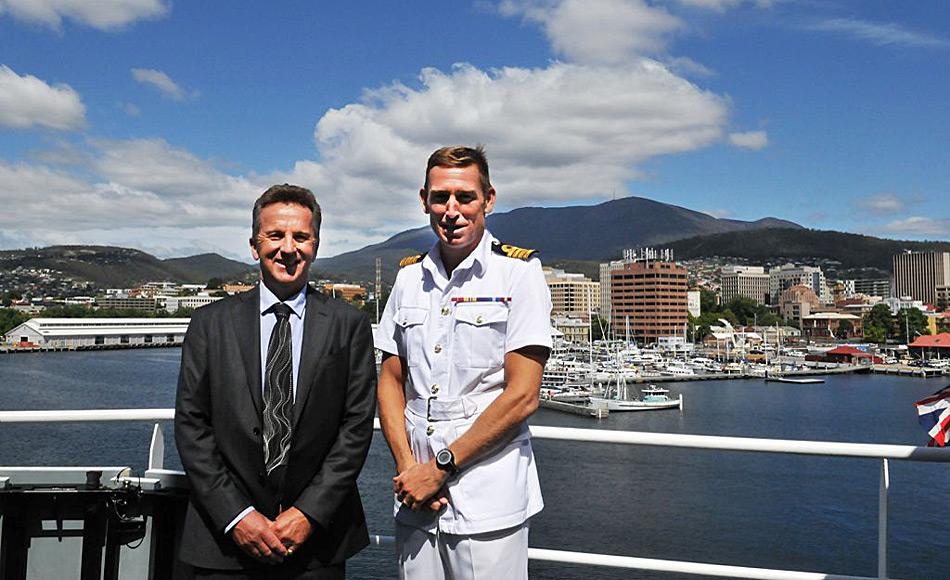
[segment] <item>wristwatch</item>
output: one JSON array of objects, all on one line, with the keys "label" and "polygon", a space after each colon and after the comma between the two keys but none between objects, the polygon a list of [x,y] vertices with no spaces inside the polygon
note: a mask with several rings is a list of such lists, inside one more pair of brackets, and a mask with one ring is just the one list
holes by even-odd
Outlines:
[{"label": "wristwatch", "polygon": [[436,454],[436,466],[440,469],[447,472],[451,475],[458,473],[458,468],[455,462],[455,458],[453,453],[449,448],[444,448]]}]

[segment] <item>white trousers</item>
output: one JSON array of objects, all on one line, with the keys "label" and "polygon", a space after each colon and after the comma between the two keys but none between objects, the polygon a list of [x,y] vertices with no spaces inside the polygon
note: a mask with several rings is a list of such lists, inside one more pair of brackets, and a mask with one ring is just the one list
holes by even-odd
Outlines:
[{"label": "white trousers", "polygon": [[503,530],[471,535],[458,535],[439,532],[434,534],[396,521],[396,545],[399,558],[399,580],[528,580],[528,523]]}]

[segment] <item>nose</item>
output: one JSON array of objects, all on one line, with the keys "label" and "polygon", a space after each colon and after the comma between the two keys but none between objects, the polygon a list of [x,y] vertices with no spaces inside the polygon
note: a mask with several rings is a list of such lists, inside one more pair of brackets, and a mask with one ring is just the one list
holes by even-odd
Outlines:
[{"label": "nose", "polygon": [[296,245],[294,240],[292,236],[288,235],[282,238],[280,246],[280,251],[285,254],[291,254],[295,253],[296,249]]},{"label": "nose", "polygon": [[453,219],[459,217],[459,204],[455,196],[456,195],[450,195],[446,204],[446,209],[445,214],[446,218]]}]

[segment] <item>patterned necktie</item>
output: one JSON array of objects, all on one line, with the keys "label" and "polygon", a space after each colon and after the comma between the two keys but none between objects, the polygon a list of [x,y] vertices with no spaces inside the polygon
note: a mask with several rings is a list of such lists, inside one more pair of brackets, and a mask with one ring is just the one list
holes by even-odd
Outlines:
[{"label": "patterned necktie", "polygon": [[277,320],[271,334],[266,359],[265,380],[263,394],[264,400],[263,425],[264,463],[269,477],[276,468],[287,464],[291,440],[291,422],[293,403],[293,391],[292,338],[289,317],[293,310],[285,304],[279,303],[272,308]]}]

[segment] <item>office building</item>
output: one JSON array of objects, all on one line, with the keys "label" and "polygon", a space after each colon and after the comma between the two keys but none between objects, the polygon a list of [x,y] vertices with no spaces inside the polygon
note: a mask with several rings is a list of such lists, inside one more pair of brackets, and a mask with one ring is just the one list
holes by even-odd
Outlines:
[{"label": "office building", "polygon": [[738,296],[742,296],[753,299],[759,304],[770,304],[770,274],[766,273],[763,267],[757,266],[749,266],[729,265],[722,268],[720,280],[721,303],[727,304]]},{"label": "office building", "polygon": [[902,297],[907,296],[920,300],[927,304],[935,304],[937,300],[937,287],[950,285],[950,252],[908,252],[893,256],[894,296]]}]

